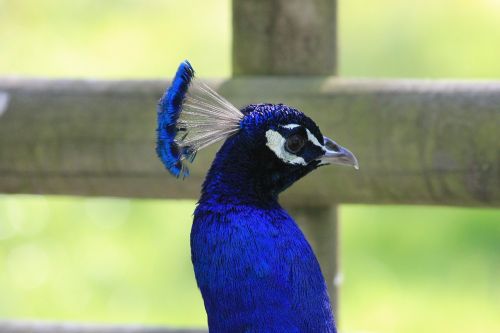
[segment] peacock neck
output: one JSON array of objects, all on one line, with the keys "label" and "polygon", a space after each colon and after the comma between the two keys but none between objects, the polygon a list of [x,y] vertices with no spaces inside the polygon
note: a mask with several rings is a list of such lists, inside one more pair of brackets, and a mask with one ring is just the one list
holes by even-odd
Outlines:
[{"label": "peacock neck", "polygon": [[264,175],[253,167],[251,162],[245,158],[241,158],[228,164],[223,161],[215,161],[210,170],[205,180],[202,191],[200,202],[228,205],[246,205],[267,207],[277,205],[278,194],[266,187],[266,180]]},{"label": "peacock neck", "polygon": [[223,204],[248,204],[263,207],[273,207],[278,206],[278,197],[281,192],[290,186],[296,181],[317,167],[317,164],[312,163],[306,167],[300,166],[294,167],[286,166],[274,158],[270,150],[254,144],[248,144],[247,138],[236,135],[227,140],[218,152],[203,184],[200,202],[213,202]]},{"label": "peacock neck", "polygon": [[199,202],[208,202],[227,205],[231,204],[242,205],[263,206],[267,207],[277,205],[279,191],[274,188],[271,180],[269,179],[270,175],[269,167],[259,162],[260,157],[251,151],[242,147],[237,140],[227,140],[217,154],[208,173],[202,188],[202,195]]}]

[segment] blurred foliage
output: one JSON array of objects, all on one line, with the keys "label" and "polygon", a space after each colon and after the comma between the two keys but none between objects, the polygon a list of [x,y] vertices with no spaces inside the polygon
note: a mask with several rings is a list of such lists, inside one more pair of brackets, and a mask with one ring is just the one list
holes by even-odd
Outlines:
[{"label": "blurred foliage", "polygon": [[0,316],[6,318],[34,318],[76,320],[107,322],[152,322],[176,325],[205,325],[203,304],[195,283],[190,260],[189,233],[194,201],[156,201],[24,196],[5,196],[0,198],[0,264],[4,268],[0,274]]},{"label": "blurred foliage", "polygon": [[0,75],[13,75],[110,78],[167,77],[174,73],[179,63],[187,57],[194,64],[198,72],[206,76],[230,75],[230,0],[208,0],[204,1],[188,0],[112,0],[108,1],[90,0],[0,0]]},{"label": "blurred foliage", "polygon": [[340,71],[342,75],[355,76],[386,77],[453,78],[500,78],[500,64],[499,60],[500,48],[500,0],[379,0],[370,2],[359,0],[339,0],[340,56]]},{"label": "blurred foliage", "polygon": [[[170,76],[180,61],[188,57],[202,76],[230,76],[230,0],[183,0],[119,0],[106,1],[90,0],[0,0],[0,75],[60,76],[113,78],[160,77]],[[500,24],[500,0],[380,0],[373,2],[358,0],[341,1],[339,7],[340,73],[345,76],[400,77],[496,78],[500,76]]]},{"label": "blurred foliage", "polygon": [[[194,201],[131,200],[25,196],[0,196],[0,318],[33,318],[106,322],[140,322],[187,326],[205,326],[206,319],[201,298],[196,288],[190,261],[189,234]],[[423,207],[341,206],[342,235],[341,256],[344,279],[341,295],[340,325],[343,332],[500,332],[500,210]],[[123,0],[119,1],[75,0],[0,0],[0,75],[120,78],[169,77],[182,59],[189,58],[202,76],[230,76],[230,1]],[[347,0],[339,4],[340,73],[345,76],[404,77],[493,78],[500,76],[500,0],[381,0],[374,2]]]},{"label": "blurred foliage", "polygon": [[341,259],[344,278],[341,294],[341,324],[346,332],[493,332],[498,332],[500,328],[500,241],[500,210],[401,206],[397,207],[347,205],[341,207],[340,218],[342,222]]},{"label": "blurred foliage", "polygon": [[[24,196],[2,196],[0,200],[0,264],[4,268],[0,277],[0,316],[6,318],[33,318],[106,322],[140,322],[186,326],[204,326],[206,321],[202,300],[197,289],[190,262],[189,235],[194,201],[180,201],[107,199]],[[342,288],[340,323],[344,332],[496,332],[500,326],[500,284],[500,210],[423,207],[396,207],[343,205],[340,210],[342,238],[341,258],[344,281]]]}]

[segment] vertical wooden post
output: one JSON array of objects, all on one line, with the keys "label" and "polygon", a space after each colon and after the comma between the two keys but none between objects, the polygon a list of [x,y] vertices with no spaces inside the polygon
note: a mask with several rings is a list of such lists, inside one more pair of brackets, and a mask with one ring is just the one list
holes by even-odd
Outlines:
[{"label": "vertical wooden post", "polygon": [[[233,0],[233,76],[253,75],[335,75],[337,67],[337,47],[336,28],[337,0]],[[336,317],[338,318],[338,292],[334,282],[338,269],[338,238],[337,207],[333,205],[328,207],[292,207],[291,212],[303,229],[317,254],[324,275],[327,282]]]},{"label": "vertical wooden post", "polygon": [[336,0],[233,0],[233,75],[333,75],[336,71],[336,31]]}]

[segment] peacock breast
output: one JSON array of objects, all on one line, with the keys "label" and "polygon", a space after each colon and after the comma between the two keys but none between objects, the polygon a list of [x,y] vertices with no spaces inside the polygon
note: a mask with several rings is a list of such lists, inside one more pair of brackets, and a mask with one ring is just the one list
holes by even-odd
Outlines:
[{"label": "peacock breast", "polygon": [[[207,311],[210,329],[223,323],[224,327],[232,327],[229,331],[238,332],[250,331],[252,327],[273,327],[277,327],[276,332],[307,332],[304,327],[310,326],[312,312],[319,313],[324,316],[323,308],[330,308],[325,286],[316,258],[302,233],[293,220],[281,207],[230,206],[222,207],[205,206],[200,204],[196,210],[191,235],[192,260],[198,285],[201,291]],[[315,310],[311,312],[311,308],[321,308],[320,311]],[[324,321],[329,318],[315,318]]]}]

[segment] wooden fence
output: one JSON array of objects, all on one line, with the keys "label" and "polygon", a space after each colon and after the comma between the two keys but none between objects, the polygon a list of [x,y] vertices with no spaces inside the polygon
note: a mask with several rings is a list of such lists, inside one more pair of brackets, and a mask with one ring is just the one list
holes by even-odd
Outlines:
[{"label": "wooden fence", "polygon": [[[281,198],[305,231],[319,258],[334,301],[339,299],[334,282],[338,266],[336,205],[341,203],[404,204],[431,204],[500,207],[500,81],[473,82],[405,80],[348,80],[335,77],[336,69],[336,2],[332,0],[233,0],[233,75],[231,79],[206,82],[239,107],[254,102],[283,102],[297,107],[315,119],[325,133],[355,152],[360,162],[360,172],[339,168],[324,168],[303,179]],[[201,181],[213,156],[213,149],[201,153],[192,167],[192,176],[179,186],[179,181],[169,176],[154,153],[155,113],[156,102],[167,85],[168,81],[113,81],[0,79],[0,192],[100,196],[169,198],[198,198]],[[196,332],[134,326],[89,326],[19,322],[0,322],[0,333],[49,332],[117,332],[151,333]]]}]

